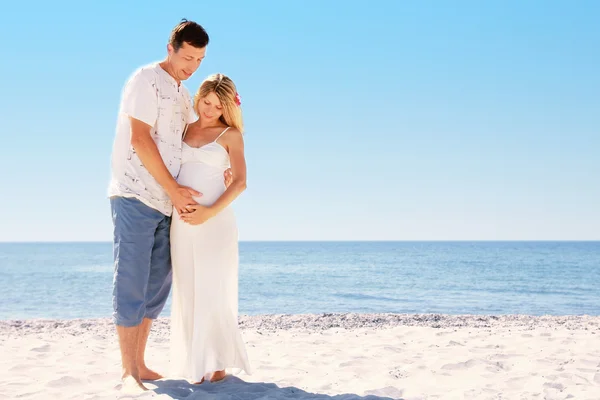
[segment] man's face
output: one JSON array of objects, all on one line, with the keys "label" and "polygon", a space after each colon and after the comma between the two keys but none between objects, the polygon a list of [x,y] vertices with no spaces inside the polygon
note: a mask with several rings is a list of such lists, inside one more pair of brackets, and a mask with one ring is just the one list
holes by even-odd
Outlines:
[{"label": "man's face", "polygon": [[175,51],[171,44],[168,45],[168,52],[171,66],[176,78],[180,81],[188,80],[196,70],[197,70],[205,56],[206,48],[197,48],[188,44],[185,41],[178,51]]}]

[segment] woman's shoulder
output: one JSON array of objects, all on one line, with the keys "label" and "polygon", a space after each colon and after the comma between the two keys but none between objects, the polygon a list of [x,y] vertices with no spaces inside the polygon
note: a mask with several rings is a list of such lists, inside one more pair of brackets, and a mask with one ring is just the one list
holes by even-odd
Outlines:
[{"label": "woman's shoulder", "polygon": [[226,135],[227,133],[237,135],[241,135],[241,131],[233,126],[227,126],[226,128],[227,130]]},{"label": "woman's shoulder", "polygon": [[232,126],[228,126],[224,128],[227,130],[223,133],[223,137],[226,138],[238,139],[242,137],[243,136],[239,129],[236,128]]}]

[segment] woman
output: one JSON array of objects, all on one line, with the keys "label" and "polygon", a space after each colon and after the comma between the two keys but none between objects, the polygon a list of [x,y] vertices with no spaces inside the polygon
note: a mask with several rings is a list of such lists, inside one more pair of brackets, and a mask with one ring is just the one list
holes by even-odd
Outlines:
[{"label": "woman", "polygon": [[[244,343],[238,328],[238,232],[235,215],[230,205],[246,187],[246,166],[244,152],[242,113],[236,87],[230,78],[221,74],[209,76],[202,84],[194,98],[194,107],[199,119],[189,126],[183,140],[182,165],[177,179],[180,184],[195,189],[203,195],[193,198],[199,205],[189,207],[189,212],[179,214],[174,208],[171,229],[171,248],[173,271],[173,290],[171,324],[171,373],[201,384],[206,378],[213,382],[225,378],[227,368],[242,370],[249,374],[250,368]],[[233,179],[227,188],[224,182],[224,171],[231,167]]]}]

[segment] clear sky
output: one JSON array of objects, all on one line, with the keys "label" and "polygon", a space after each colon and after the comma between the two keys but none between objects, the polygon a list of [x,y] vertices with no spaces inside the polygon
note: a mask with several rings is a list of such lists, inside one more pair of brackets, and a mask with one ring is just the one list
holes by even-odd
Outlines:
[{"label": "clear sky", "polygon": [[204,77],[217,71],[230,75],[239,88],[247,129],[248,190],[235,202],[242,240],[600,240],[600,2],[596,1],[238,1],[97,1],[93,5],[80,1],[13,1],[1,7],[0,34],[3,39],[0,109],[0,166],[2,174],[0,241],[109,241],[112,233],[107,189],[111,148],[119,100],[124,82],[137,66],[164,58],[170,29],[184,17],[201,23],[212,37],[204,64],[186,84],[193,94]]}]

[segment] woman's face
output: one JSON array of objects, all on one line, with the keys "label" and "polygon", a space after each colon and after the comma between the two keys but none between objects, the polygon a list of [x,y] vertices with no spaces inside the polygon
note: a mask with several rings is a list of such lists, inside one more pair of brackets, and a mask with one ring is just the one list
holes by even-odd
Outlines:
[{"label": "woman's face", "polygon": [[210,92],[208,95],[201,99],[198,103],[198,111],[199,118],[207,122],[214,121],[219,119],[223,113],[223,108],[219,99],[214,92]]}]

